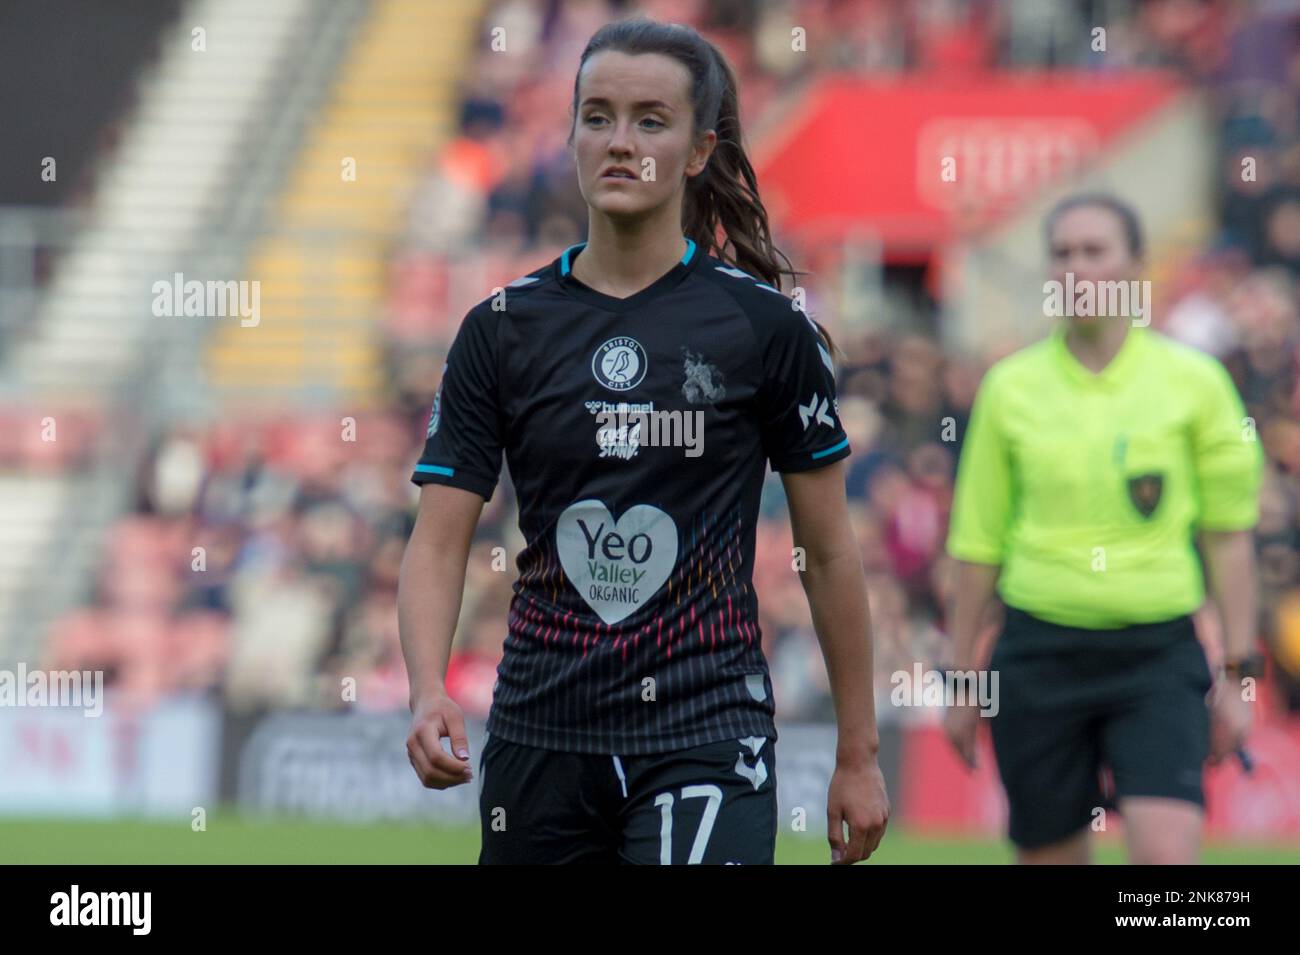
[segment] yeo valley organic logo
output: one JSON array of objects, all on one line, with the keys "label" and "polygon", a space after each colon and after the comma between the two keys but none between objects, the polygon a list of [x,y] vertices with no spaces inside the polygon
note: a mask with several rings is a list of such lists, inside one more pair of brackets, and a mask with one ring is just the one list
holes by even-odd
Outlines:
[{"label": "yeo valley organic logo", "polygon": [[585,601],[606,624],[613,624],[627,617],[648,601],[668,579],[677,560],[678,532],[673,519],[664,511],[651,505],[634,505],[616,520],[601,500],[590,499],[570,504],[557,521],[556,542],[561,564],[567,577]]}]

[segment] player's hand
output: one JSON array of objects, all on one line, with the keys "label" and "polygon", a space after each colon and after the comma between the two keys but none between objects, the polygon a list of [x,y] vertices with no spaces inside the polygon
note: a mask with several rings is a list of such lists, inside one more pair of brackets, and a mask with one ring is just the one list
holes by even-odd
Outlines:
[{"label": "player's hand", "polygon": [[[441,790],[469,782],[473,777],[462,709],[444,693],[421,697],[415,707],[407,747],[409,760],[424,787]],[[447,753],[440,744],[443,737],[450,737],[452,753]]]},{"label": "player's hand", "polygon": [[1243,745],[1252,723],[1252,704],[1243,699],[1240,681],[1225,677],[1216,684],[1211,692],[1211,722],[1209,763],[1213,765],[1232,754]]},{"label": "player's hand", "polygon": [[943,716],[943,730],[960,759],[972,770],[977,767],[977,754],[976,739],[980,716],[980,707],[966,705],[953,705],[945,708]]},{"label": "player's hand", "polygon": [[[838,761],[830,783],[828,795],[828,839],[832,853],[832,864],[849,865],[868,858],[878,846],[886,829],[890,807],[883,776],[874,758],[860,763],[848,764]],[[844,822],[848,824],[848,839],[843,836]]]}]

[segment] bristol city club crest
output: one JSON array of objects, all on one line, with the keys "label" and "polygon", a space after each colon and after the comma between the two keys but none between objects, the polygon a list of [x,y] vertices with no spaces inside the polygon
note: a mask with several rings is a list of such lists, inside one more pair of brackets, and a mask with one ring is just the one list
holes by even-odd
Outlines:
[{"label": "bristol city club crest", "polygon": [[596,350],[592,360],[592,371],[596,380],[606,388],[615,391],[626,391],[636,387],[644,379],[648,366],[647,356],[641,345],[634,339],[627,337],[616,337],[605,342]]}]

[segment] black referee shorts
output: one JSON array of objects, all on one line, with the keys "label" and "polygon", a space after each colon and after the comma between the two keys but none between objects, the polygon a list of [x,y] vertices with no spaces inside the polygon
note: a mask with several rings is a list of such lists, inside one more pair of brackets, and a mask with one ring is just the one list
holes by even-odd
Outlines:
[{"label": "black referee shorts", "polygon": [[481,752],[479,766],[482,845],[479,864],[773,864],[777,817],[774,740],[758,737],[743,740],[729,739],[669,753],[627,757],[554,751],[513,743],[490,734]]},{"label": "black referee shorts", "polygon": [[[1031,849],[1063,840],[1092,823],[1097,810],[1127,797],[1170,797],[1203,806],[1202,769],[1209,752],[1209,711],[1205,697],[1213,681],[1190,616],[1114,629],[1096,630],[1055,625],[1014,607],[1007,607],[1006,621],[989,666],[998,673],[998,712],[990,719],[996,759],[1010,807],[1010,839],[1018,846]],[[1113,782],[1113,798],[1103,791],[1101,771],[1109,768]]]}]

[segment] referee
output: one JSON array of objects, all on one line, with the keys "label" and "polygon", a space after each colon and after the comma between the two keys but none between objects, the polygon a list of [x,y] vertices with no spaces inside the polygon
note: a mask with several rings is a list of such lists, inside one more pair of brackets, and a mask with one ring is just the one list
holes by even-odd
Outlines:
[{"label": "referee", "polygon": [[[1109,769],[1131,863],[1196,862],[1203,820],[1202,764],[1234,752],[1247,734],[1251,718],[1238,681],[1254,672],[1255,585],[1251,529],[1256,522],[1262,454],[1234,385],[1219,361],[1152,331],[1131,315],[1093,307],[1110,282],[1137,290],[1144,246],[1139,220],[1131,207],[1108,195],[1075,195],[1057,204],[1044,221],[1053,280],[1073,299],[1047,338],[993,364],[980,384],[961,451],[947,551],[957,565],[949,622],[956,670],[976,669],[983,661],[977,647],[981,621],[995,589],[1006,606],[1005,622],[988,664],[998,675],[999,703],[990,722],[997,764],[1010,806],[1009,834],[1021,863],[1087,863],[1089,831],[1107,826],[1101,771]],[[1203,569],[1225,633],[1225,677],[1213,682],[1191,618],[1206,597]],[[974,767],[979,709],[953,705],[945,713],[945,731],[964,762]]]}]

